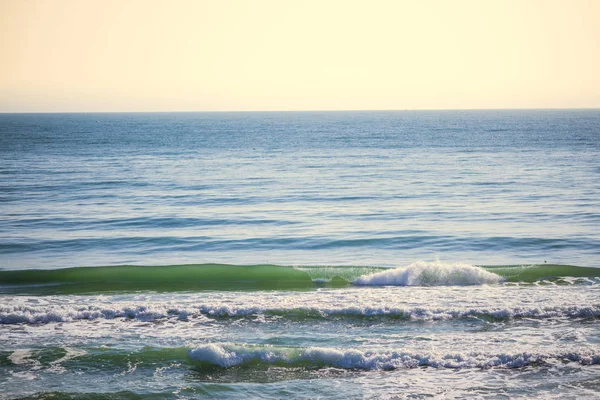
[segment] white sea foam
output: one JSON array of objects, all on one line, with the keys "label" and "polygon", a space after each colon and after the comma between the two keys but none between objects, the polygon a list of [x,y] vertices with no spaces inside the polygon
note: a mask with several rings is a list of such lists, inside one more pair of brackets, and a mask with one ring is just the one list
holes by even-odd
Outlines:
[{"label": "white sea foam", "polygon": [[17,324],[21,323],[36,324],[40,324],[58,322],[68,322],[80,320],[114,319],[118,318],[131,319],[145,321],[151,321],[169,317],[181,319],[186,319],[191,313],[200,319],[204,316],[198,309],[174,308],[168,305],[163,305],[149,306],[145,305],[107,306],[82,306],[71,304],[64,305],[35,306],[19,305],[14,305],[0,306],[0,324]]},{"label": "white sea foam", "polygon": [[346,349],[313,347],[305,348],[287,348],[267,346],[244,346],[227,343],[223,344],[217,344],[211,343],[188,350],[188,356],[194,360],[227,368],[243,364],[254,363],[299,365],[310,364],[328,366],[349,369],[382,370],[425,366],[439,368],[488,368],[492,367],[511,368],[517,368],[533,364],[570,361],[585,365],[593,365],[600,364],[600,353],[587,350],[580,352],[548,353],[531,353],[527,352],[511,354],[458,353],[452,354],[424,353],[415,353],[395,351],[383,352]]},{"label": "white sea foam", "polygon": [[459,263],[449,264],[438,262],[418,262],[405,267],[401,267],[371,274],[362,276],[352,282],[356,285],[385,286],[383,285],[402,286],[430,286],[453,285],[471,285],[494,284],[498,283],[502,281],[502,277],[478,267],[467,264],[463,264]]},{"label": "white sea foam", "polygon": [[313,318],[322,319],[346,317],[388,317],[406,320],[421,321],[449,320],[469,318],[497,319],[528,318],[544,319],[557,317],[576,318],[600,318],[600,304],[580,306],[496,307],[464,308],[406,307],[397,307],[374,305],[356,305],[344,307],[315,307],[295,305],[289,307],[234,306],[222,304],[213,305],[183,306],[160,305],[148,306],[144,305],[106,306],[80,306],[71,304],[65,305],[31,306],[17,305],[0,306],[0,324],[41,324],[104,319],[108,320],[117,319],[145,321],[152,321],[161,319],[184,320],[193,319],[197,321],[218,318],[253,318],[268,316],[291,318]]}]

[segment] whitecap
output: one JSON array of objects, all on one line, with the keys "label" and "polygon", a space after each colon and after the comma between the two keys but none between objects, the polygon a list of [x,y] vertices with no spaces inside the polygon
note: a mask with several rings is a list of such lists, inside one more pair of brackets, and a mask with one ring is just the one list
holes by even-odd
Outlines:
[{"label": "whitecap", "polygon": [[462,285],[471,285],[494,284],[501,282],[503,278],[482,268],[467,264],[457,263],[450,264],[438,262],[417,262],[405,267],[400,267],[380,272],[364,275],[351,282],[356,285],[373,286],[439,286]]}]

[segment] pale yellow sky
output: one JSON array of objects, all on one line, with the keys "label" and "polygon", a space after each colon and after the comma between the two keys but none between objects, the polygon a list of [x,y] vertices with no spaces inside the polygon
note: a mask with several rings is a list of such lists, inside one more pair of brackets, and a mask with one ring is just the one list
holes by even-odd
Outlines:
[{"label": "pale yellow sky", "polygon": [[355,1],[347,0],[158,1],[60,0],[0,0],[0,112],[283,110],[534,108],[600,108],[600,0],[472,0]]}]

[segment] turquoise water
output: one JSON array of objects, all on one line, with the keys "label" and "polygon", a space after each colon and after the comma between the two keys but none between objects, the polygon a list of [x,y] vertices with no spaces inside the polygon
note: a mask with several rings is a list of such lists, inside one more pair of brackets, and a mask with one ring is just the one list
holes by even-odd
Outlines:
[{"label": "turquoise water", "polygon": [[595,398],[600,388],[600,135],[600,110],[542,110],[534,111],[473,111],[97,114],[0,114],[0,398],[331,398]]}]

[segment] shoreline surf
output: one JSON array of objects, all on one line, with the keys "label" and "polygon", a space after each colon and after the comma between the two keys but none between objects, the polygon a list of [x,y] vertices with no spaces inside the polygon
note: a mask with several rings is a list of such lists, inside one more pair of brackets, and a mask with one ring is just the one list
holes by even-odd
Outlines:
[{"label": "shoreline surf", "polygon": [[[24,270],[0,270],[0,293],[74,294],[85,293],[148,291],[168,292],[216,290],[308,290],[321,287],[334,288],[357,286],[454,286],[511,283],[557,282],[566,284],[591,282],[600,277],[600,268],[553,264],[506,265],[477,266],[459,263],[417,262],[404,267],[393,268],[370,266],[301,266],[259,265],[203,264],[156,266],[139,266],[133,265]],[[561,278],[576,278],[570,280]]]}]

